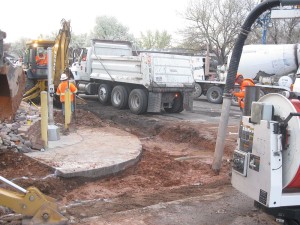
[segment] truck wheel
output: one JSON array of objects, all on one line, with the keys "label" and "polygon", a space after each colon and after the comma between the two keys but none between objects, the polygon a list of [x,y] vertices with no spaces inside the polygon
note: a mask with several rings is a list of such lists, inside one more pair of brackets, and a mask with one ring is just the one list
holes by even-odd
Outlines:
[{"label": "truck wheel", "polygon": [[297,220],[291,219],[287,219],[286,221],[285,219],[284,225],[299,225],[299,222]]},{"label": "truck wheel", "polygon": [[240,105],[239,104],[238,102],[238,98],[237,97],[233,95],[231,101],[231,105],[236,106]]},{"label": "truck wheel", "polygon": [[123,86],[118,85],[113,88],[111,95],[111,102],[113,106],[119,109],[123,109],[127,106],[128,100],[128,94],[126,88]]},{"label": "truck wheel", "polygon": [[[239,106],[238,99],[236,96],[232,95],[231,104],[231,105],[235,106]],[[240,88],[234,88],[235,93],[236,92],[239,92],[240,90]]]},{"label": "truck wheel", "polygon": [[101,104],[106,105],[110,103],[112,89],[110,85],[106,84],[101,84],[98,89],[98,99]]},{"label": "truck wheel", "polygon": [[223,99],[222,95],[223,93],[223,89],[218,86],[213,86],[209,88],[206,95],[209,102],[212,103],[218,104],[222,103]]},{"label": "truck wheel", "polygon": [[147,96],[145,91],[141,89],[135,89],[130,92],[128,103],[129,105],[129,107],[132,113],[137,114],[137,115],[145,113],[147,109],[148,103],[148,101]]},{"label": "truck wheel", "polygon": [[195,86],[193,93],[192,92],[193,99],[195,99],[199,98],[202,94],[202,88],[200,84],[196,83]]},{"label": "truck wheel", "polygon": [[174,98],[173,100],[172,107],[170,108],[164,108],[164,110],[168,113],[179,113],[183,111],[183,99],[181,93],[180,95]]}]

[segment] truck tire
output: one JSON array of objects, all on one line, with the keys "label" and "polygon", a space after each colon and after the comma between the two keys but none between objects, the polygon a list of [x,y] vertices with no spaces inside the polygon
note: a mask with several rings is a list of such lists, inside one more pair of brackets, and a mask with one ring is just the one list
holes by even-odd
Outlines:
[{"label": "truck tire", "polygon": [[168,113],[179,113],[183,111],[183,99],[181,95],[178,95],[180,96],[174,98],[172,105],[172,107],[170,108],[164,108],[164,110]]},{"label": "truck tire", "polygon": [[231,105],[236,106],[240,105],[239,104],[238,101],[238,98],[237,97],[233,95],[231,99]]},{"label": "truck tire", "polygon": [[223,91],[221,87],[217,86],[213,86],[209,88],[206,94],[206,96],[209,102],[212,103],[218,104],[222,103],[223,99],[222,94],[223,96]]},{"label": "truck tire", "polygon": [[[238,99],[235,95],[232,95],[231,101],[231,105],[234,106],[239,106]],[[240,88],[236,87],[234,88],[234,92],[239,92],[240,90]]]},{"label": "truck tire", "polygon": [[148,106],[148,102],[147,95],[145,91],[141,89],[133,89],[130,93],[128,103],[130,109],[132,113],[137,114],[137,115],[142,114],[146,112]]},{"label": "truck tire", "polygon": [[125,109],[128,103],[128,94],[126,88],[124,86],[118,85],[113,88],[111,95],[111,102],[114,107],[120,109]]},{"label": "truck tire", "polygon": [[193,93],[192,92],[193,99],[195,99],[199,98],[202,94],[202,88],[200,84],[196,83],[195,82],[195,87]]},{"label": "truck tire", "polygon": [[107,84],[101,84],[98,89],[98,99],[101,104],[106,105],[110,103],[112,90],[111,86]]}]

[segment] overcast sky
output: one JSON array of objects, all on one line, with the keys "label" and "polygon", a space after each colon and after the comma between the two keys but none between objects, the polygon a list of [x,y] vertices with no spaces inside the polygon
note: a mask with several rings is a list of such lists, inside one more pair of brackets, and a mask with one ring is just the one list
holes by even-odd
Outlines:
[{"label": "overcast sky", "polygon": [[52,0],[45,1],[39,0],[5,0],[5,4],[2,4],[0,16],[0,30],[7,32],[7,37],[4,42],[12,42],[24,37],[32,39],[36,38],[41,34],[47,35],[53,32],[57,33],[61,27],[60,23],[61,19],[71,20],[71,24],[72,30],[75,34],[88,33],[92,30],[95,25],[95,18],[98,16],[111,16],[116,17],[119,22],[128,27],[135,37],[139,37],[141,32],[145,32],[149,30],[153,31],[157,29],[161,31],[166,30],[174,37],[178,37],[175,32],[184,27],[185,21],[180,14],[185,10],[190,0],[86,0],[82,1]]}]

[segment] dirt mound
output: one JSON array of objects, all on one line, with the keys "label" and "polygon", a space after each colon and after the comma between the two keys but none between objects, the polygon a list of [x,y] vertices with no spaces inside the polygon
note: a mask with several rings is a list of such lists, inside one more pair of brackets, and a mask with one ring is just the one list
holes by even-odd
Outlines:
[{"label": "dirt mound", "polygon": [[[72,120],[72,124],[75,125],[86,127],[103,127],[104,125],[102,121],[96,115],[89,111],[87,111],[80,109],[76,109],[76,114],[73,115]],[[55,122],[60,124],[64,124],[64,116],[61,110],[55,110],[54,113]]]},{"label": "dirt mound", "polygon": [[198,146],[202,148],[203,149],[209,149],[213,150],[215,145],[214,141],[210,136],[208,132],[208,131],[201,130],[201,131],[197,130],[193,127],[185,125],[178,125],[176,126],[168,127],[164,127],[159,134],[159,138],[160,137],[165,141],[180,143],[188,143],[194,146]]}]

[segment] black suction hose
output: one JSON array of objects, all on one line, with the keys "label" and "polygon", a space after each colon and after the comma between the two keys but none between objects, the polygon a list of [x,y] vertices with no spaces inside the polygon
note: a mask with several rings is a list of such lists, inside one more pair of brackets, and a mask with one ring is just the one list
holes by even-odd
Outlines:
[{"label": "black suction hose", "polygon": [[227,129],[228,122],[229,118],[229,114],[231,102],[231,94],[230,92],[234,87],[235,78],[237,71],[244,43],[251,29],[252,25],[259,16],[265,11],[274,7],[281,5],[295,5],[300,4],[300,0],[265,0],[255,7],[250,13],[246,19],[242,27],[235,44],[229,66],[228,74],[226,79],[226,83],[224,91],[224,95],[221,116],[218,131],[215,150],[214,157],[212,165],[212,169],[217,173],[220,171],[225,144],[225,140]]},{"label": "black suction hose", "polygon": [[235,78],[240,60],[245,40],[247,39],[248,34],[251,30],[251,26],[260,15],[267,10],[280,5],[295,5],[300,4],[300,0],[266,0],[261,3],[254,8],[249,14],[241,28],[241,30],[239,34],[233,49],[231,60],[229,65],[228,74],[226,79],[226,83],[225,87],[224,92],[225,95],[229,94],[232,89],[234,88]]}]

